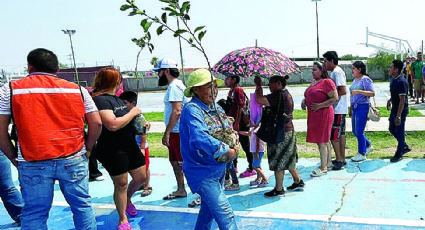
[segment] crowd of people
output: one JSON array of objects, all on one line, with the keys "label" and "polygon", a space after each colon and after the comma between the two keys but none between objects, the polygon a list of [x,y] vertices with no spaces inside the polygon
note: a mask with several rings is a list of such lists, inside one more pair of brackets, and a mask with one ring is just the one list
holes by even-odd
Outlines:
[{"label": "crowd of people", "polygon": [[[75,229],[96,229],[96,220],[88,188],[88,180],[101,180],[102,175],[97,168],[97,160],[101,163],[113,181],[113,198],[119,218],[117,230],[133,229],[127,218],[139,215],[130,198],[140,189],[142,197],[152,194],[149,165],[149,148],[146,136],[151,123],[143,120],[144,132],[135,131],[136,120],[144,118],[141,110],[137,106],[137,93],[129,91],[119,92],[123,79],[119,71],[110,67],[101,69],[96,75],[92,92],[55,76],[59,69],[56,55],[50,50],[39,48],[30,52],[27,58],[29,75],[25,78],[0,87],[0,177],[0,195],[11,218],[24,229],[47,229],[47,219],[53,200],[54,182],[58,181],[62,192],[71,208]],[[270,76],[269,83],[270,94],[264,95],[260,77],[255,77],[256,91],[248,97],[239,85],[240,76],[228,75],[224,81],[213,76],[209,70],[199,69],[191,73],[186,86],[179,79],[178,62],[165,57],[154,70],[159,74],[158,86],[168,86],[164,99],[164,119],[166,127],[162,139],[162,144],[168,147],[169,158],[178,189],[164,196],[163,201],[187,197],[185,178],[192,193],[198,195],[188,207],[201,206],[194,229],[210,229],[214,220],[221,229],[238,229],[233,211],[224,191],[235,191],[240,189],[238,178],[256,176],[249,186],[266,187],[270,182],[261,167],[261,158],[266,154],[269,168],[274,174],[274,185],[272,190],[264,193],[264,197],[278,197],[286,194],[283,184],[285,169],[292,175],[293,183],[285,189],[303,191],[305,184],[298,172],[296,165],[298,160],[297,143],[293,122],[294,100],[286,87],[289,76]],[[310,173],[312,177],[325,176],[329,170],[342,170],[347,163],[345,159],[345,121],[347,115],[351,116],[353,133],[358,141],[357,154],[350,159],[354,162],[364,161],[373,150],[372,142],[364,135],[371,99],[375,94],[372,80],[367,74],[366,65],[359,60],[352,64],[353,83],[348,89],[344,71],[338,65],[338,55],[334,50],[323,53],[324,63],[314,61],[312,71],[313,80],[305,92],[301,107],[308,112],[306,142],[317,143],[320,160],[319,166]],[[394,60],[389,68],[391,97],[386,106],[391,112],[389,130],[398,142],[397,150],[390,162],[400,161],[411,149],[405,141],[404,127],[408,111],[409,83],[414,83],[416,95],[410,94],[419,104],[419,97],[423,97],[423,80],[416,84],[418,75],[425,76],[421,53],[418,53],[418,60],[412,64]],[[274,123],[283,118],[281,137],[276,141],[263,140],[258,133],[266,114],[274,118]],[[247,154],[248,168],[237,176],[237,166],[240,147]],[[218,87],[224,84],[230,88],[227,98],[222,106],[216,103]],[[18,167],[20,191],[13,185],[10,164]],[[245,110],[249,104],[251,112],[247,120]],[[14,125],[11,134],[7,131],[12,119]],[[332,148],[336,158],[332,161]]]}]

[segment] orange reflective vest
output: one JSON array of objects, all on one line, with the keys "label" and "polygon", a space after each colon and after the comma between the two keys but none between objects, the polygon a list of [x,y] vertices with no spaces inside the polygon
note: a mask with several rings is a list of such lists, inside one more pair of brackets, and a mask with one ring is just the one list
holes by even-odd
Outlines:
[{"label": "orange reflective vest", "polygon": [[27,161],[35,161],[52,159],[66,157],[78,152],[84,146],[84,123],[85,109],[84,104],[79,86],[71,82],[44,73],[42,74],[33,74],[19,80],[11,82],[11,105],[13,118],[17,129],[19,145],[23,158]]}]

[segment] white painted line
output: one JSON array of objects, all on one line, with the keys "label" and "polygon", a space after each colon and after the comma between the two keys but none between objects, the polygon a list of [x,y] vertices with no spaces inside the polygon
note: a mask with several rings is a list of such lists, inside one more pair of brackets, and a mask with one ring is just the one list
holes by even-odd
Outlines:
[{"label": "white painted line", "polygon": [[[330,222],[337,223],[352,223],[361,224],[382,225],[405,226],[421,227],[425,227],[425,221],[419,220],[392,219],[382,218],[364,218],[356,217],[338,216],[334,216]],[[240,217],[259,218],[268,218],[281,219],[294,220],[317,221],[322,221],[326,222],[331,217],[328,215],[309,215],[303,214],[283,213],[267,212],[245,211],[234,211],[235,214]],[[146,211],[171,212],[196,214],[199,212],[199,208],[189,208],[167,207],[160,206],[142,205],[135,205],[137,210]],[[94,208],[105,209],[115,209],[115,204],[94,204]],[[54,201],[53,204],[55,206],[69,206],[67,202],[63,201]]]}]

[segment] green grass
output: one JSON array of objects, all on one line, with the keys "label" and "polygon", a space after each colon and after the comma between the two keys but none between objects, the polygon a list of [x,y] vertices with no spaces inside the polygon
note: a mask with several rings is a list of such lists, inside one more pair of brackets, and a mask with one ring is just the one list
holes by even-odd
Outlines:
[{"label": "green grass", "polygon": [[[153,122],[159,121],[163,121],[163,112],[153,112],[149,113],[144,113],[144,115],[148,121]],[[293,115],[293,119],[307,119],[307,111],[305,110],[294,110]],[[419,111],[415,108],[411,107],[410,109],[409,107],[409,113],[408,117],[424,117],[424,115]],[[390,113],[391,112],[386,109],[386,107],[378,107],[379,111],[380,111],[381,117],[389,117]]]},{"label": "green grass", "polygon": [[[368,156],[368,159],[388,159],[392,157],[396,151],[397,141],[388,131],[383,131],[381,132],[366,132],[366,135],[372,143],[374,147],[374,151]],[[413,150],[406,156],[409,158],[413,158],[415,159],[422,158],[425,151],[425,131],[408,131],[406,134],[406,143],[408,143]],[[306,143],[306,132],[296,132],[297,140],[297,144],[299,157],[304,158],[319,158],[319,153],[318,148],[316,144]],[[162,133],[149,133],[148,138],[150,154],[151,157],[168,157],[168,151],[167,147],[162,145]],[[346,154],[347,158],[354,156],[357,152],[357,138],[350,132],[346,134]],[[239,157],[245,158],[246,156],[242,149]]]},{"label": "green grass", "polygon": [[146,120],[151,122],[164,121],[164,113],[162,112],[151,112],[149,113],[143,113],[144,117],[145,115]]}]

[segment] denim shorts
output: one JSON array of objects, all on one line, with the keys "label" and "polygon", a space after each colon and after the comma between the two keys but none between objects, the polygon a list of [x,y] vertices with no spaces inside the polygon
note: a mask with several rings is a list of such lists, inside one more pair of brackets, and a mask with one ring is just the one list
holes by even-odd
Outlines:
[{"label": "denim shorts", "polygon": [[261,161],[264,154],[264,152],[259,152],[259,159],[255,159],[255,153],[251,153],[253,156],[253,167],[256,168],[261,167]]}]

